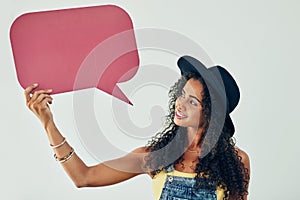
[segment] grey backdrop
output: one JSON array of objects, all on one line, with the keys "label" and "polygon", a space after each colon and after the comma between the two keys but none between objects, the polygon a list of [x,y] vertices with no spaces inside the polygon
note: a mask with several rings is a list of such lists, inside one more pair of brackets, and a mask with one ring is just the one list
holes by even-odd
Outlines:
[{"label": "grey backdrop", "polygon": [[[0,58],[1,62],[0,73],[1,101],[0,106],[1,142],[0,199],[18,200],[107,199],[152,199],[151,180],[146,176],[141,176],[117,185],[101,188],[89,188],[77,189],[72,183],[58,163],[54,161],[44,130],[35,116],[29,112],[24,103],[23,90],[17,81],[9,38],[9,29],[16,16],[28,12],[98,5],[114,4],[124,8],[130,15],[136,28],[149,27],[167,29],[183,34],[202,46],[214,62],[225,66],[236,78],[241,90],[241,101],[232,115],[236,128],[237,145],[249,154],[251,161],[251,170],[250,199],[297,199],[298,183],[300,176],[298,172],[300,162],[298,158],[300,151],[297,145],[300,138],[298,131],[300,115],[298,82],[299,66],[298,62],[300,39],[299,15],[300,2],[295,0],[240,1],[236,0],[218,1],[151,1],[116,1],[86,0],[62,1],[58,0],[44,1],[31,0],[23,1],[13,1],[1,0],[0,25],[1,34],[0,41]],[[72,105],[73,93],[54,95],[54,103],[51,107],[54,113],[55,119],[61,131],[86,163],[93,164],[98,163],[81,143],[74,119],[74,111]],[[129,94],[136,104],[136,109],[128,111],[133,122],[141,127],[151,123],[150,111],[152,105],[161,105],[166,108],[166,88],[152,84]],[[141,65],[154,64],[161,64],[174,67],[176,57],[161,51],[145,50],[140,53]],[[106,135],[113,144],[127,151],[146,143],[146,139],[133,141],[127,136],[121,140],[124,135],[116,129],[117,136]],[[110,110],[104,110],[106,104],[111,105],[111,97],[98,91],[95,94],[95,112],[100,125],[104,111],[110,116]],[[107,122],[103,130],[114,130],[113,120],[106,116]],[[161,96],[155,102],[149,100],[154,95]],[[123,86],[126,92],[126,82]]]}]

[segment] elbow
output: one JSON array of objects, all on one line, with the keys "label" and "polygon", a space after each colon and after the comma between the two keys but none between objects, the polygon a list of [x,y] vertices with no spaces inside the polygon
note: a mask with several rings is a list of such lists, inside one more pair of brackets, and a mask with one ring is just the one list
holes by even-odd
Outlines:
[{"label": "elbow", "polygon": [[86,176],[76,179],[73,179],[73,182],[77,189],[78,188],[89,187],[90,185],[87,178],[86,177]]},{"label": "elbow", "polygon": [[76,188],[93,187],[94,186],[92,182],[92,179],[88,178],[91,177],[87,175],[89,174],[85,174],[84,176],[75,180],[73,180],[74,184],[75,184]]},{"label": "elbow", "polygon": [[74,183],[77,189],[78,188],[91,187],[95,187],[95,185],[91,183],[87,182],[80,181],[82,182],[74,182]]},{"label": "elbow", "polygon": [[76,188],[80,188],[87,187],[83,184],[81,184],[75,183]]},{"label": "elbow", "polygon": [[86,182],[81,181],[78,181],[74,182],[74,183],[77,189],[78,188],[88,187],[88,184],[84,183]]},{"label": "elbow", "polygon": [[90,184],[88,183],[90,182],[89,177],[89,168],[86,168],[88,169],[82,172],[77,174],[77,176],[73,176],[72,179],[73,182],[77,189],[78,188],[89,187]]},{"label": "elbow", "polygon": [[95,180],[95,175],[96,177],[94,170],[92,168],[88,168],[88,170],[87,170],[78,177],[74,179],[73,180],[74,183],[77,188],[91,187],[102,186],[96,181]]}]

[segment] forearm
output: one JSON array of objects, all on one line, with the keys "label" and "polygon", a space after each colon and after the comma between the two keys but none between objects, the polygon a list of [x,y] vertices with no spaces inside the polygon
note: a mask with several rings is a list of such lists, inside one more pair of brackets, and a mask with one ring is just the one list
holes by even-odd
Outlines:
[{"label": "forearm", "polygon": [[[77,187],[81,187],[86,185],[86,176],[88,172],[89,168],[85,164],[76,154],[74,151],[74,154],[70,155],[68,159],[64,159],[67,161],[61,163],[64,169]],[[68,157],[69,153],[71,152],[72,148],[68,143],[67,141],[63,142],[65,138],[63,136],[59,131],[55,125],[55,124],[52,120],[46,125],[44,125],[50,143],[52,147],[54,147],[60,145],[59,147],[53,148],[54,152],[55,153],[58,160],[64,158]]]}]

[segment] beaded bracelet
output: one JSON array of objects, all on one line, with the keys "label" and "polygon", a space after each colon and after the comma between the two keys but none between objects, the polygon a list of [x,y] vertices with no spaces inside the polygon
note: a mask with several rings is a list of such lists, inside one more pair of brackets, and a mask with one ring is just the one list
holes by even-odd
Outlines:
[{"label": "beaded bracelet", "polygon": [[63,140],[60,144],[56,145],[54,145],[50,144],[51,148],[53,149],[58,148],[65,144],[66,142],[66,138],[63,138]]},{"label": "beaded bracelet", "polygon": [[58,158],[56,154],[54,154],[54,159],[55,157],[56,161],[60,161],[58,162],[63,163],[67,161],[72,157],[75,152],[73,148],[71,148],[71,152],[70,150],[69,154],[62,158]]}]

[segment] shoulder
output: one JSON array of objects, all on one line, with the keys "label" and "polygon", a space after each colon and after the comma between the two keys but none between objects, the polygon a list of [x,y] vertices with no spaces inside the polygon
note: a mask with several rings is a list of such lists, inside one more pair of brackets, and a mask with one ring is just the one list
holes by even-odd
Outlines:
[{"label": "shoulder", "polygon": [[145,165],[145,159],[147,156],[149,152],[147,151],[147,147],[139,147],[135,149],[128,154],[131,154],[135,159],[136,157],[137,162],[138,160],[141,167]]},{"label": "shoulder", "polygon": [[[239,157],[241,161],[242,164],[243,162],[243,166],[245,169],[244,173],[245,177],[243,178],[245,178],[247,182],[246,186],[246,190],[248,190],[249,183],[250,179],[250,159],[248,154],[243,150],[237,147],[235,147],[235,151],[236,150]],[[243,194],[243,199],[247,199],[248,192]],[[237,199],[235,198],[229,198],[232,199]]]},{"label": "shoulder", "polygon": [[248,154],[243,150],[237,147],[235,147],[235,151],[236,150],[239,157],[241,157],[241,161],[244,165],[244,166],[248,171],[250,174],[250,158]]},{"label": "shoulder", "polygon": [[236,152],[237,150],[238,156],[242,157],[241,158],[241,161],[244,163],[250,163],[250,159],[248,154],[243,150],[238,147],[235,147]]},{"label": "shoulder", "polygon": [[148,147],[144,146],[143,147],[139,147],[135,149],[130,153],[132,153],[138,156],[139,157],[140,165],[141,169],[143,170],[145,174],[148,174],[152,179],[153,177],[153,176],[149,170],[146,165],[146,159],[145,159],[148,154],[149,154]]},{"label": "shoulder", "polygon": [[146,146],[142,146],[144,147],[139,147],[133,150],[132,153],[146,153],[144,154],[148,153],[147,148]]}]

